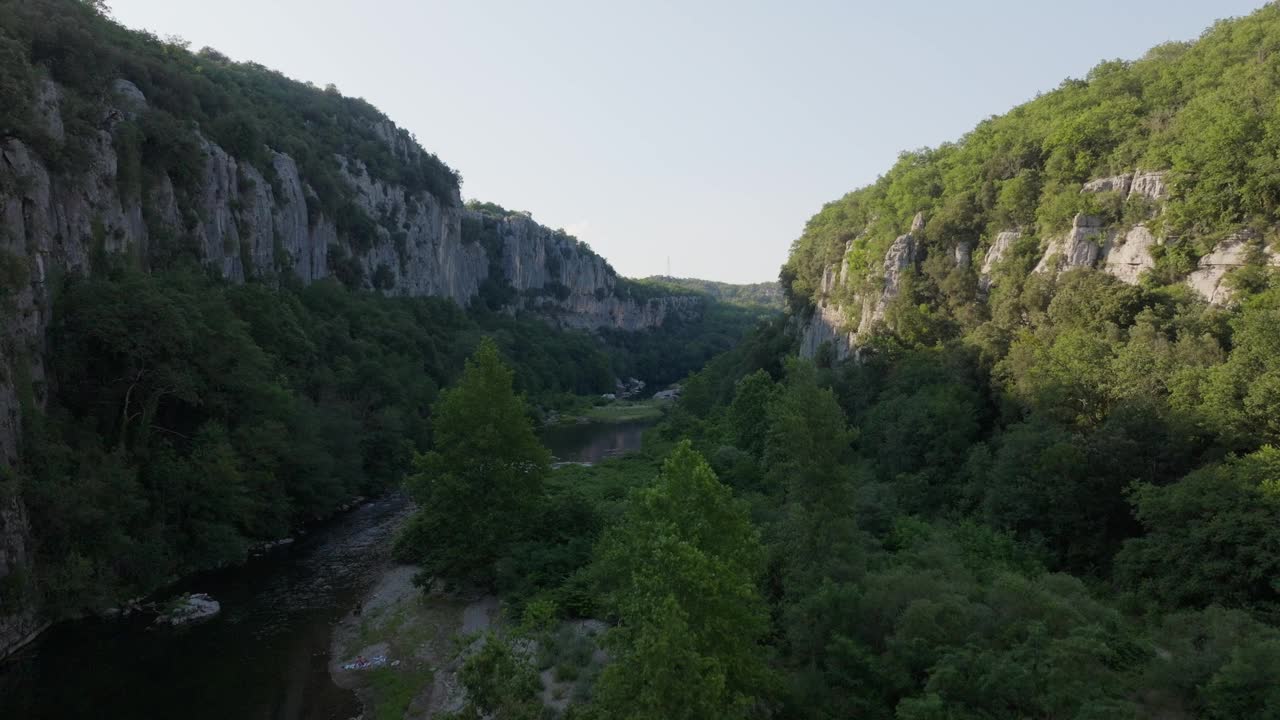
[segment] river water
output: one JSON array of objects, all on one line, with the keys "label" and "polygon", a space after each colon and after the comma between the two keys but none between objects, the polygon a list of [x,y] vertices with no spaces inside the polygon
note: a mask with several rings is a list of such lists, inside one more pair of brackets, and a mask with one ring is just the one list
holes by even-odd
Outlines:
[{"label": "river water", "polygon": [[595,463],[639,449],[641,445],[643,432],[655,423],[651,420],[607,424],[573,424],[557,426],[545,430],[542,435],[543,442],[552,453],[556,462]]},{"label": "river water", "polygon": [[[392,496],[365,504],[315,529],[298,540],[244,566],[185,580],[173,592],[207,592],[222,604],[222,614],[210,621],[184,629],[150,628],[150,615],[118,620],[87,620],[57,624],[20,652],[0,663],[0,720],[149,720],[347,720],[361,711],[354,695],[333,685],[326,670],[332,627],[371,586],[388,564],[391,538],[410,509],[404,497]],[[640,448],[641,433],[651,422],[620,425],[585,425],[553,429],[543,438],[559,461],[594,462]]]}]

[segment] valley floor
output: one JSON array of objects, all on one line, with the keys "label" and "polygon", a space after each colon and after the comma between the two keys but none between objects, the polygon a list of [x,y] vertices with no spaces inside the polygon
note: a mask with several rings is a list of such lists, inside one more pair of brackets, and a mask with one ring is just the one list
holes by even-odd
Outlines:
[{"label": "valley floor", "polygon": [[[487,631],[503,631],[507,626],[497,596],[477,594],[423,593],[411,583],[417,567],[402,565],[390,567],[362,601],[361,613],[351,612],[335,627],[331,646],[329,671],[336,685],[355,692],[364,709],[362,720],[416,720],[461,711],[467,697],[458,675],[467,658],[484,644]],[[600,644],[606,625],[594,619],[566,622],[539,641],[521,640],[518,644],[539,669],[541,703],[557,712],[563,712],[570,703],[586,697],[607,657]]]},{"label": "valley floor", "polygon": [[390,568],[362,601],[362,612],[349,614],[335,627],[330,656],[330,672],[336,684],[355,691],[366,709],[365,718],[424,718],[460,709],[464,698],[456,676],[469,638],[492,628],[498,620],[498,600],[493,596],[425,595],[411,583],[416,567],[401,565]]}]

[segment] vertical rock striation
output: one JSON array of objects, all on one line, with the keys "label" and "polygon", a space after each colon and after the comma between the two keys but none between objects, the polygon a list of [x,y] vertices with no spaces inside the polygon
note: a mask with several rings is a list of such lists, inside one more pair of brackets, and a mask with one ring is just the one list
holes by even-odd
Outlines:
[{"label": "vertical rock striation", "polygon": [[[908,233],[896,238],[884,255],[882,270],[874,277],[856,279],[858,286],[849,288],[849,265],[825,267],[811,313],[800,325],[800,355],[815,358],[828,345],[836,362],[856,355],[874,328],[885,320],[887,306],[898,294],[904,273],[923,258],[919,238],[924,228],[923,214],[917,214]],[[1133,286],[1139,283],[1144,273],[1156,267],[1153,250],[1164,242],[1143,222],[1128,227],[1109,224],[1094,215],[1076,214],[1068,231],[1045,239],[1033,272],[1056,275],[1080,268],[1094,268]],[[1255,262],[1280,268],[1280,251],[1266,247],[1255,233],[1246,230],[1222,240],[1213,251],[1201,258],[1196,269],[1186,279],[1186,284],[1209,302],[1222,305],[1231,302],[1231,288],[1226,279],[1232,271]],[[1150,213],[1158,213],[1169,192],[1164,172],[1137,170],[1131,173],[1096,179],[1082,185],[1082,193],[1114,193],[1127,201],[1140,201]],[[996,271],[1013,246],[1023,237],[1022,229],[998,232],[985,252],[977,275],[978,297],[983,298],[997,281]],[[973,246],[959,242],[951,252],[956,266],[973,266]],[[846,246],[846,256],[858,242],[865,242],[865,232]]]},{"label": "vertical rock striation", "polygon": [[[0,288],[0,468],[6,471],[18,462],[23,406],[44,407],[45,397],[44,343],[53,279],[66,274],[90,275],[101,261],[113,256],[144,270],[191,255],[229,281],[270,280],[292,275],[305,284],[335,276],[348,285],[397,295],[442,297],[466,307],[493,277],[515,292],[511,310],[534,311],[570,328],[640,330],[659,326],[673,317],[692,317],[703,309],[697,296],[632,298],[604,260],[577,241],[521,217],[499,220],[498,242],[486,246],[463,238],[464,209],[457,190],[441,196],[376,179],[361,161],[335,155],[344,205],[327,213],[293,157],[264,147],[260,167],[238,158],[203,135],[196,136],[203,160],[194,178],[154,177],[136,178],[123,173],[114,133],[120,124],[149,112],[146,96],[127,79],[116,80],[101,109],[102,121],[83,142],[86,157],[71,170],[58,172],[32,147],[12,137],[0,145],[0,278],[21,278]],[[7,471],[0,473],[0,590],[31,576],[25,511],[17,494],[5,495]],[[61,106],[63,91],[45,79],[37,84],[32,108],[53,147],[69,140]],[[38,613],[0,603],[0,656],[36,628]],[[423,152],[389,121],[373,128],[397,158]]]}]

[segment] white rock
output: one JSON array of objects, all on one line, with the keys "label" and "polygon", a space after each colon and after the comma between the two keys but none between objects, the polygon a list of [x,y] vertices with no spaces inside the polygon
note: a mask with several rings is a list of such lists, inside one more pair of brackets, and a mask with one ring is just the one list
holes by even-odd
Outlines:
[{"label": "white rock", "polygon": [[997,234],[995,239],[987,250],[979,276],[979,286],[982,291],[988,291],[993,281],[991,276],[996,266],[1002,259],[1012,245],[1021,238],[1021,233],[1017,231],[1005,231]]},{"label": "white rock", "polygon": [[1099,256],[1102,246],[1106,241],[1102,224],[1099,218],[1078,213],[1074,219],[1072,227],[1065,235],[1050,240],[1041,259],[1033,271],[1037,273],[1050,272],[1059,272],[1081,267],[1093,267]]},{"label": "white rock", "polygon": [[1123,195],[1128,195],[1133,179],[1133,174],[1123,174],[1115,176],[1096,179],[1088,182],[1083,185],[1081,193],[1117,192]]},{"label": "white rock", "polygon": [[[813,314],[802,329],[800,355],[806,358],[814,358],[823,344],[830,343],[837,363],[857,354],[858,339],[872,331],[876,325],[884,320],[888,305],[899,293],[903,275],[917,260],[919,246],[913,232],[897,237],[886,252],[882,266],[881,291],[869,297],[860,298],[860,313],[856,324],[847,316],[845,307],[828,302],[825,296],[819,300]],[[923,226],[922,214],[918,214],[912,226]]]},{"label": "white rock", "polygon": [[1162,200],[1167,197],[1168,191],[1165,181],[1165,171],[1147,171],[1139,170],[1135,173],[1128,197],[1143,196],[1151,200]]},{"label": "white rock", "polygon": [[128,80],[121,78],[113,81],[112,88],[117,100],[119,109],[127,116],[131,118],[144,111],[149,107],[146,97],[136,85]]},{"label": "white rock", "polygon": [[924,229],[925,225],[924,212],[918,212],[914,217],[910,229],[910,233],[919,233]]},{"label": "white rock", "polygon": [[176,626],[210,619],[220,613],[220,604],[206,594],[198,593],[185,596],[176,601],[173,607],[158,617],[156,623]]},{"label": "white rock", "polygon": [[[1186,283],[1211,303],[1220,305],[1230,302],[1231,290],[1223,281],[1229,272],[1246,264],[1249,252],[1249,243],[1252,238],[1252,233],[1246,231],[1231,236],[1219,243],[1211,253],[1201,258],[1198,264],[1198,268],[1187,277]],[[1269,262],[1276,258],[1271,255]]]},{"label": "white rock", "polygon": [[1109,238],[1102,251],[1103,260],[1102,269],[1106,272],[1131,285],[1137,285],[1141,273],[1156,266],[1149,250],[1159,242],[1145,225],[1137,225],[1123,236],[1116,235]]},{"label": "white rock", "polygon": [[847,322],[841,307],[829,304],[824,301],[818,304],[812,316],[804,326],[801,337],[800,356],[807,359],[813,359],[824,344],[830,342],[836,362],[845,360],[852,354],[856,338],[855,333],[847,328]]},{"label": "white rock", "polygon": [[835,290],[837,275],[835,265],[829,265],[824,268],[820,284],[820,291],[824,296],[829,294]]},{"label": "white rock", "polygon": [[60,143],[65,137],[65,130],[60,110],[62,93],[60,86],[46,78],[38,81],[35,106],[35,110],[45,129],[52,138]]}]

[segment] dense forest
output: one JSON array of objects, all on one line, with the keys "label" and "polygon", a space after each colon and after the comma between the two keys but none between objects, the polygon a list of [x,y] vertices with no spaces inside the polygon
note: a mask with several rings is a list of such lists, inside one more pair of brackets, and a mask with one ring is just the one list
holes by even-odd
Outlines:
[{"label": "dense forest", "polygon": [[[239,562],[254,543],[277,538],[359,496],[403,487],[417,503],[394,548],[424,589],[498,594],[508,622],[459,660],[466,701],[454,718],[692,720],[755,718],[986,720],[1001,718],[1280,720],[1280,268],[1267,263],[1280,216],[1280,5],[1215,25],[1197,42],[1159,46],[1137,62],[1111,61],[941,147],[909,152],[879,181],[822,208],[795,243],[779,280],[789,315],[771,313],[769,287],[738,290],[682,280],[618,281],[618,293],[636,300],[696,290],[713,294],[702,317],[642,333],[574,333],[511,310],[494,284],[467,310],[445,300],[355,292],[333,278],[306,286],[279,277],[232,285],[178,256],[145,273],[129,262],[105,262],[90,275],[53,277],[47,387],[17,367],[25,421],[22,465],[0,472],[0,495],[21,494],[31,517],[37,581],[11,574],[0,585],[0,612],[37,602],[51,618],[101,610],[193,571]],[[105,37],[93,2],[46,24],[31,9],[55,0],[0,4],[0,120],[11,134],[40,146],[14,98],[30,97],[33,73],[52,72],[74,94],[93,95],[125,66],[158,107],[136,137],[139,170],[180,176],[191,161],[180,117],[192,118],[224,144],[251,155],[270,135],[304,164],[325,212],[344,213],[329,143],[406,186],[452,198],[459,177],[428,153],[398,155],[369,131],[382,117],[362,102],[272,79],[272,72],[128,34]],[[658,385],[681,380],[682,394],[637,454],[588,466],[555,467],[537,435],[539,415],[632,374]],[[880,284],[886,250],[917,215],[921,256],[905,266],[899,289],[850,361],[799,359],[800,335],[829,291],[851,317]],[[1037,273],[1044,246],[1085,213],[1116,229],[1142,223],[1158,236],[1151,267],[1133,284],[1091,267]],[[1231,235],[1248,242],[1248,261],[1228,275],[1229,301],[1213,305],[1183,283],[1201,257]],[[1140,170],[1165,171],[1167,198],[1081,191],[1089,180]],[[566,620],[606,625],[603,668],[577,676],[596,647],[556,652]],[[984,287],[972,262],[1006,230],[1021,232]],[[579,687],[563,714],[547,708],[539,674],[549,671]],[[0,264],[0,310],[25,277]],[[75,142],[45,151],[74,166]],[[843,265],[853,281],[830,288],[826,278]],[[472,211],[503,217],[501,206],[477,202]]]},{"label": "dense forest", "polygon": [[[781,274],[792,318],[773,320],[686,380],[681,401],[634,458],[550,471],[526,448],[527,512],[465,569],[417,554],[411,533],[402,550],[435,577],[463,577],[498,589],[522,622],[505,642],[495,636],[463,673],[474,700],[458,717],[539,717],[538,664],[518,652],[525,639],[554,644],[547,617],[604,617],[611,660],[567,712],[574,718],[894,718],[901,720],[1008,718],[1280,718],[1280,273],[1262,259],[1278,221],[1275,176],[1280,7],[1272,5],[1245,19],[1219,22],[1196,43],[1164,45],[1137,62],[1111,61],[944,147],[909,153],[878,182],[825,207],[808,225]],[[922,211],[925,259],[906,270],[901,292],[851,362],[797,360],[798,337],[829,267],[847,261],[855,278],[878,273],[888,244]],[[1036,273],[1042,241],[1065,230],[1080,212],[1116,225],[1144,222],[1162,237],[1152,268],[1134,285],[1092,268]],[[1243,231],[1253,258],[1229,276],[1230,302],[1212,305],[1181,282],[1218,240]],[[1081,191],[1084,181],[1136,169],[1166,170],[1170,191],[1163,203]],[[1024,232],[982,293],[973,267],[951,260],[958,245],[981,249],[1011,227]],[[430,499],[430,462],[412,482]],[[864,287],[855,279],[843,300],[853,306]]]},{"label": "dense forest", "polygon": [[[518,311],[500,263],[489,262],[490,276],[468,307],[430,297],[392,297],[354,290],[371,286],[329,248],[331,278],[304,286],[289,272],[262,273],[239,285],[225,281],[185,238],[154,232],[144,253],[109,251],[105,228],[96,220],[85,267],[67,268],[32,245],[6,216],[0,240],[0,357],[14,366],[0,381],[16,388],[23,425],[20,463],[0,469],[0,503],[6,513],[18,497],[30,522],[30,563],[5,564],[0,581],[0,617],[35,607],[48,620],[103,611],[197,571],[238,563],[255,545],[282,538],[360,497],[395,490],[409,470],[414,454],[433,447],[430,407],[483,337],[492,340],[505,358],[517,359],[514,382],[534,419],[614,389],[616,379],[634,376],[658,387],[679,379],[736,343],[763,315],[706,299],[701,312],[648,333],[563,331],[549,315]],[[338,235],[357,241],[375,233],[342,174],[341,156],[359,160],[371,176],[413,193],[431,193],[447,206],[457,202],[460,177],[366,102],[288,79],[269,69],[122,27],[111,20],[102,3],[71,0],[0,1],[0,138],[9,149],[21,141],[46,163],[54,186],[82,176],[89,145],[106,139],[113,147],[119,170],[102,194],[125,200],[165,175],[172,179],[181,211],[198,215],[197,191],[207,160],[201,136],[272,176],[268,153],[284,151],[296,159],[305,180],[307,218],[334,217]],[[43,80],[56,81],[62,132],[54,138],[32,102]],[[105,101],[125,77],[146,95],[147,111],[125,115]],[[680,290],[617,278],[616,293],[641,300]],[[48,326],[40,338],[22,340],[7,333],[36,312]],[[469,210],[500,217],[512,214],[493,203],[471,203]],[[464,221],[462,243],[494,241]],[[0,198],[17,198],[23,189],[0,185]],[[143,193],[141,214],[150,225],[150,193]],[[18,304],[31,287],[37,308]],[[44,351],[43,368],[28,353]],[[571,237],[571,248],[595,255]],[[200,218],[186,217],[187,235]]]},{"label": "dense forest", "polygon": [[514,386],[532,400],[530,418],[575,403],[574,397],[612,392],[616,378],[636,376],[656,385],[681,377],[737,342],[756,320],[711,301],[702,319],[651,331],[599,335],[555,329],[542,320],[474,307],[465,312],[450,301],[431,298],[393,298],[349,290],[334,279],[307,286],[231,285],[194,267],[148,275],[121,266],[91,278],[67,277],[58,294],[48,338],[56,383],[45,412],[37,408],[30,379],[17,378],[26,391],[24,463],[5,471],[3,493],[21,492],[30,514],[36,545],[37,583],[15,574],[4,579],[3,609],[35,602],[52,617],[104,609],[195,571],[242,561],[253,544],[283,537],[307,522],[327,516],[354,498],[393,490],[408,471],[413,454],[432,446],[430,407],[483,337],[497,344],[505,358],[517,358]]},{"label": "dense forest", "polygon": [[729,304],[750,307],[781,308],[783,304],[782,290],[777,282],[742,284],[734,284],[690,278],[679,278],[667,276],[652,276],[649,280],[671,286],[681,287],[709,295]]},{"label": "dense forest", "polygon": [[[1143,221],[1164,242],[1154,251],[1155,268],[1144,281],[1153,288],[1170,284],[1193,270],[1197,259],[1228,235],[1249,228],[1269,242],[1280,197],[1276,161],[1280,146],[1275,107],[1280,91],[1275,79],[1280,63],[1280,7],[1270,4],[1247,18],[1219,21],[1199,41],[1159,45],[1138,61],[1103,61],[1083,79],[1066,79],[1059,88],[982,123],[957,142],[903,153],[896,164],[875,183],[828,204],[809,221],[783,269],[782,285],[792,306],[801,309],[819,290],[824,268],[848,261],[853,278],[879,272],[886,248],[921,212],[927,221],[921,236],[932,253],[902,305],[926,303],[946,312],[932,321],[962,325],[935,329],[954,336],[971,330],[985,318],[968,316],[962,306],[972,305],[971,284],[951,275],[942,258],[964,243],[980,254],[1004,230],[1021,230],[1028,246],[1068,229],[1077,213],[1090,214],[1108,224],[1129,225]],[[1170,196],[1157,208],[1144,196],[1111,191],[1081,193],[1084,182],[1137,170],[1165,171]],[[1237,283],[1256,285],[1255,273],[1244,273]],[[850,283],[847,292],[856,293],[861,283]]]}]

